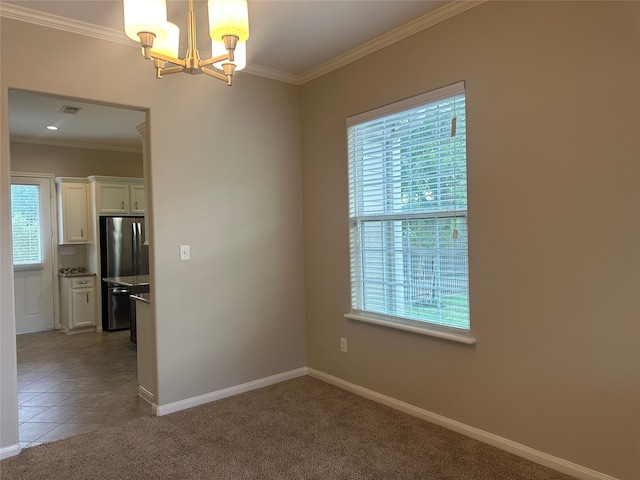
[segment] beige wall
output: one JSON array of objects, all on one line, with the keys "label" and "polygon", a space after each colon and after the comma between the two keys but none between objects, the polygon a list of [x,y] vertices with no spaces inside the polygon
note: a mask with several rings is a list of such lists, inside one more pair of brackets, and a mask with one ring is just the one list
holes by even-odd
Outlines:
[{"label": "beige wall", "polygon": [[[622,479],[640,478],[638,461],[640,413],[639,226],[640,3],[635,2],[503,3],[489,2],[299,88],[240,73],[232,89],[208,78],[180,75],[158,81],[133,48],[2,19],[0,142],[0,449],[17,443],[15,364],[8,198],[9,152],[6,111],[7,88],[12,87],[149,109],[153,289],[157,322],[159,401],[162,405],[299,367],[309,366],[530,447]],[[472,347],[344,320],[349,304],[347,190],[345,117],[460,80],[467,84],[472,331],[479,343]],[[178,245],[191,244],[192,261],[178,261]],[[349,354],[340,354],[338,337],[349,339]],[[304,185],[304,282],[301,202]],[[68,59],[82,66],[66,77]],[[44,77],[40,66],[50,65]]]},{"label": "beige wall", "polygon": [[[640,2],[488,2],[303,86],[303,151],[307,335],[309,367],[588,468],[627,480],[640,478],[640,295],[640,171]],[[471,326],[478,345],[468,346],[344,319],[350,308],[348,206],[345,117],[462,80],[466,82],[467,101]],[[339,351],[339,336],[348,338],[349,353]]]},{"label": "beige wall", "polygon": [[93,175],[115,176],[141,178],[143,177],[142,153],[134,153],[81,148],[11,142],[10,147],[11,171],[37,173],[51,173],[59,177],[87,177]]},{"label": "beige wall", "polygon": [[[155,304],[158,368],[158,404],[165,405],[306,366],[304,309],[302,203],[299,88],[239,72],[232,88],[207,76],[178,75],[156,80],[152,65],[140,58],[139,49],[2,18],[1,29],[1,157],[0,230],[1,343],[0,450],[17,443],[14,335],[8,197],[9,156],[6,101],[8,88],[17,88],[149,110],[150,161],[149,165],[152,287]],[[180,262],[178,253],[180,244],[191,244],[191,261]]]}]

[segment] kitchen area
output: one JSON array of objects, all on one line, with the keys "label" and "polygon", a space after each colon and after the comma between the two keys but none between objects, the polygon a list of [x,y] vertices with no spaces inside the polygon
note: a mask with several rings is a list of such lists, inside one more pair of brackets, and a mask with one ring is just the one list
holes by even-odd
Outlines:
[{"label": "kitchen area", "polygon": [[153,351],[150,305],[149,250],[145,216],[145,192],[142,178],[90,176],[85,178],[63,177],[55,179],[58,214],[58,229],[60,330],[67,335],[129,331],[129,339],[137,351],[138,367],[139,395],[152,404],[154,400]]},{"label": "kitchen area", "polygon": [[[27,258],[29,265],[16,267],[14,254],[14,299],[19,386],[18,395],[20,442],[23,448],[86,432],[114,422],[149,414],[157,400],[155,373],[155,328],[151,314],[149,268],[149,241],[147,225],[146,111],[121,105],[109,105],[18,90],[9,90],[9,113],[12,222],[15,210],[28,213],[38,220],[24,226],[38,225],[41,242],[38,259]],[[42,134],[42,124],[62,127]],[[121,228],[107,228],[107,219]],[[24,205],[15,199],[29,199]],[[46,380],[30,382],[31,377]],[[16,198],[14,189],[23,195]]]}]

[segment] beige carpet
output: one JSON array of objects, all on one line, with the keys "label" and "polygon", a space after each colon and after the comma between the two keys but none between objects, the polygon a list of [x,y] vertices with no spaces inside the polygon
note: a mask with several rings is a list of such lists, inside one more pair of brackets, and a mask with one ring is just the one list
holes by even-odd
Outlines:
[{"label": "beige carpet", "polygon": [[569,477],[502,451],[308,377],[303,377],[162,417],[147,416],[83,435],[26,449],[19,455],[0,462],[1,480],[146,479],[319,479],[481,479],[565,480]]}]

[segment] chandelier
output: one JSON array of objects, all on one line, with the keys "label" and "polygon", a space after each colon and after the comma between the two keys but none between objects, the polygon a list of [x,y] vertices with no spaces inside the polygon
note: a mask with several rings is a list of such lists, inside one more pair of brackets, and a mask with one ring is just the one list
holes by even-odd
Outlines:
[{"label": "chandelier", "polygon": [[[166,0],[124,0],[124,14],[125,32],[128,37],[141,43],[143,57],[152,59],[156,72],[156,78],[160,79],[163,75],[181,72],[195,75],[202,73],[224,81],[231,87],[233,74],[246,66],[246,41],[249,35],[248,24],[248,12],[246,0],[208,0],[209,25],[212,42],[212,57],[201,61],[196,45],[196,23],[192,0],[188,0],[188,40],[187,51],[184,59],[178,58],[179,42],[179,27],[167,21]],[[212,70],[211,66],[221,71]],[[174,66],[166,66],[167,62]]]}]

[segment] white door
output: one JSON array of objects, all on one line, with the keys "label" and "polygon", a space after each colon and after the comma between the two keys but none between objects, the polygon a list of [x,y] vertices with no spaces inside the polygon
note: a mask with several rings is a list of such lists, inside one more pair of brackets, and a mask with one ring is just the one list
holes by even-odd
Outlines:
[{"label": "white door", "polygon": [[52,180],[46,177],[20,176],[12,176],[11,195],[13,246],[14,285],[16,326],[16,333],[23,333],[55,329],[54,312],[54,284],[55,278],[53,264],[52,193]]}]

